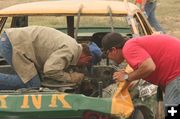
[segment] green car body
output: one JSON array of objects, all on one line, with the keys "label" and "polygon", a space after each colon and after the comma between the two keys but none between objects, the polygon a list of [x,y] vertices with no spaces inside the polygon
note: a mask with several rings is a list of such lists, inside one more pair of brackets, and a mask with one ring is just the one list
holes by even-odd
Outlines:
[{"label": "green car body", "polygon": [[12,94],[6,94],[1,93],[0,98],[0,116],[1,118],[5,118],[7,119],[11,117],[18,117],[18,119],[32,119],[33,117],[37,119],[40,118],[44,119],[45,118],[51,118],[49,117],[58,118],[66,118],[70,117],[72,118],[83,117],[83,114],[85,110],[87,110],[96,111],[101,113],[108,114],[111,112],[111,105],[112,103],[110,98],[105,99],[101,98],[89,97],[79,94],[72,94],[49,92],[40,92],[28,93],[22,94],[18,92],[12,92]]}]

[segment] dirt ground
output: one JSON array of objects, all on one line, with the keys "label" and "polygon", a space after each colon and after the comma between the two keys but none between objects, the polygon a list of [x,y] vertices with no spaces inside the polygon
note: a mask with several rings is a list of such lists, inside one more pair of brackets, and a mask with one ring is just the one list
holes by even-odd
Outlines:
[{"label": "dirt ground", "polygon": [[[158,1],[157,4],[156,14],[157,18],[159,21],[162,27],[166,30],[167,34],[169,34],[177,37],[180,38],[180,13],[179,15],[180,11],[180,0],[156,0]],[[0,0],[0,9],[5,8],[3,7],[12,6],[10,5],[21,3],[35,1],[45,1],[43,0]],[[128,1],[132,1],[134,0],[130,0]]]},{"label": "dirt ground", "polygon": [[180,13],[179,15],[180,11],[180,0],[158,0],[158,3],[156,11],[156,15],[162,26],[166,31],[167,33],[175,36],[179,38],[180,38]]}]

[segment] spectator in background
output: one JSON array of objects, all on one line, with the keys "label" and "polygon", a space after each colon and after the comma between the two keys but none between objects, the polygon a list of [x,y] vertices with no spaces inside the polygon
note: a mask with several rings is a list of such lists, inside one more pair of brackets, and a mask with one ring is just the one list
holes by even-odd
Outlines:
[{"label": "spectator in background", "polygon": [[157,0],[135,0],[135,4],[139,7],[140,7],[141,10],[144,11],[147,16],[147,18],[151,26],[155,28],[156,31],[162,31],[160,32],[165,33],[164,29],[161,27],[158,21],[155,16],[155,13]]},{"label": "spectator in background", "polygon": [[142,0],[135,0],[135,4],[140,8],[141,8]]}]

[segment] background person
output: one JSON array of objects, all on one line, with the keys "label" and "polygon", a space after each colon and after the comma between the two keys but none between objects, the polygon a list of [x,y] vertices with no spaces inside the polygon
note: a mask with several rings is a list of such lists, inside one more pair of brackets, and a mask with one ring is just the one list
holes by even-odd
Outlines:
[{"label": "background person", "polygon": [[135,5],[136,5],[140,8],[141,8],[142,2],[142,0],[135,0]]},{"label": "background person", "polygon": [[105,35],[102,41],[102,45],[104,49],[107,53],[107,55],[109,59],[113,60],[119,64],[125,59],[130,66],[134,69],[134,71],[128,74],[123,71],[118,71],[113,74],[113,78],[117,80],[118,81],[122,81],[126,80],[126,85],[130,85],[128,84],[134,80],[143,79],[153,84],[160,86],[161,88],[165,93],[165,104],[180,104],[180,62],[180,40],[174,37],[173,37],[166,35],[160,34],[162,35],[152,35],[135,38],[128,40],[128,41],[123,38],[120,34],[116,33],[107,33],[109,34]]},{"label": "background person", "polygon": [[[17,28],[13,28],[5,30],[0,39],[0,48],[1,54],[9,64],[11,64],[17,74],[13,75],[0,73],[0,89],[6,90],[24,88],[37,88],[41,86],[41,80],[45,78],[59,81],[68,82],[72,82],[76,83],[80,81],[84,78],[83,74],[75,72],[71,74],[63,71],[70,65],[91,65],[91,62],[96,62],[97,56],[100,57],[101,53],[100,49],[96,45],[92,44],[89,45],[85,44],[77,44],[76,40],[65,34],[59,31],[52,28],[39,26],[30,26],[32,27]],[[97,53],[96,56],[92,54]]]},{"label": "background person", "polygon": [[160,26],[160,24],[156,18],[155,13],[156,8],[157,4],[156,5],[157,1],[158,0],[142,0],[141,9],[143,12],[144,10],[147,16],[147,18],[151,26],[155,28],[155,30],[160,31],[164,33],[165,33],[164,29]]}]

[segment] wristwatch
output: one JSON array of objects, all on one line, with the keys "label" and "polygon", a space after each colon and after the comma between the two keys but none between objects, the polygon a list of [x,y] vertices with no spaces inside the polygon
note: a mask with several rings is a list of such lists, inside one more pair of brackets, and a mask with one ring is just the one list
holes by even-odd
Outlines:
[{"label": "wristwatch", "polygon": [[124,75],[124,79],[126,82],[130,82],[129,81],[128,77],[129,78],[128,74],[126,74]]}]

